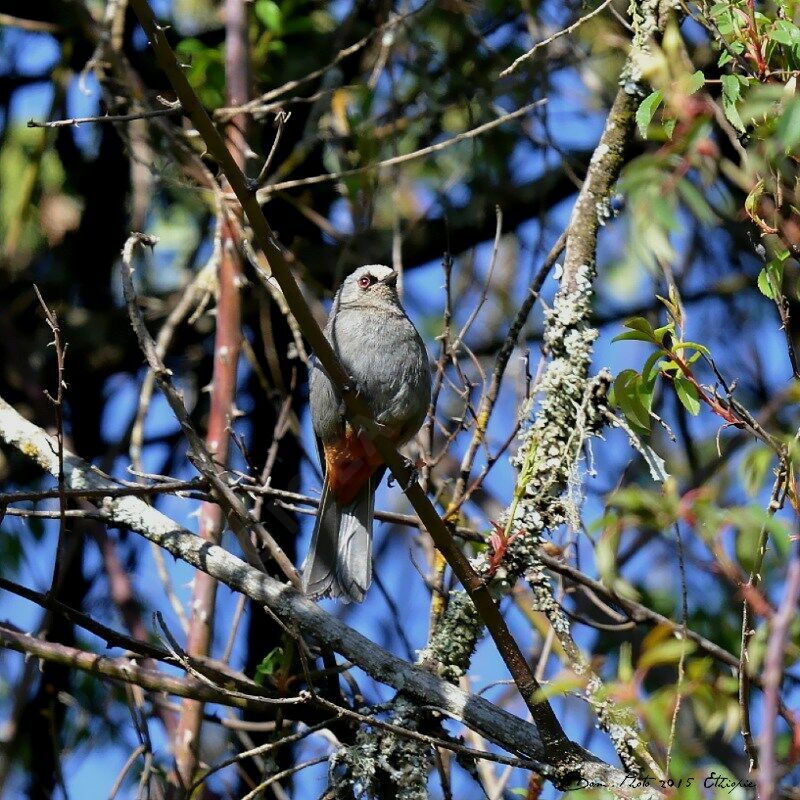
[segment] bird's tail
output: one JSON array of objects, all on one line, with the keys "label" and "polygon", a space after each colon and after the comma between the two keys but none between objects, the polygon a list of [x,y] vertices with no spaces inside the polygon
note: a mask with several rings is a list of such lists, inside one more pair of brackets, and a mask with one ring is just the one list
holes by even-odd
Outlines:
[{"label": "bird's tail", "polygon": [[312,598],[332,597],[340,599],[344,602],[362,602],[372,580],[372,556],[371,552],[374,497],[377,480],[374,474],[349,506],[339,507],[326,478],[309,552],[302,570],[303,591]]}]

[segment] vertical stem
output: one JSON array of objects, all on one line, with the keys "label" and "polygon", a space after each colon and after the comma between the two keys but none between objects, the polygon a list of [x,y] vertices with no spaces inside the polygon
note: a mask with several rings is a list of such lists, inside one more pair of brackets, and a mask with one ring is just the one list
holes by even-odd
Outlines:
[{"label": "vertical stem", "polygon": [[[239,290],[242,272],[241,258],[234,243],[234,232],[225,208],[221,207],[222,256],[218,274],[219,293],[217,309],[210,411],[206,441],[207,448],[219,464],[227,464],[229,448],[229,428],[234,408],[238,362],[241,344],[241,308]],[[226,39],[225,43],[226,101],[228,106],[242,105],[247,99],[249,83],[247,13],[245,0],[225,0]],[[192,656],[208,655],[212,640],[217,581],[205,573],[197,571],[195,575],[191,609],[191,618],[186,650]],[[183,699],[181,717],[175,740],[175,755],[179,781],[184,786],[190,785],[196,772],[203,705],[199,701]],[[226,146],[244,173],[246,145],[246,117],[240,114],[229,122],[226,132]],[[199,536],[213,543],[218,543],[223,520],[220,505],[206,501],[201,507],[199,519]]]},{"label": "vertical stem", "polygon": [[784,598],[772,621],[765,660],[763,677],[764,687],[763,715],[764,723],[760,746],[760,768],[758,776],[759,797],[765,800],[774,796],[778,776],[776,766],[776,723],[779,706],[780,688],[783,676],[786,644],[789,637],[789,628],[797,612],[798,597],[800,599],[800,545],[794,544],[784,588]]}]

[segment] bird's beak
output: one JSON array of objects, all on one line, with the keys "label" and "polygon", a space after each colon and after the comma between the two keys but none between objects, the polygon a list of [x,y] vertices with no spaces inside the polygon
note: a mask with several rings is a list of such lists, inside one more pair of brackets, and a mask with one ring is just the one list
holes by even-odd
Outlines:
[{"label": "bird's beak", "polygon": [[394,270],[378,283],[384,284],[390,286],[395,286],[398,278],[398,272]]}]

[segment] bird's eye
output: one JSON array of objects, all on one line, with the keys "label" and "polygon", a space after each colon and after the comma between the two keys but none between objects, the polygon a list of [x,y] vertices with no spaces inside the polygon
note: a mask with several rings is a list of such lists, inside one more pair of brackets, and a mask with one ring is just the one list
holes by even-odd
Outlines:
[{"label": "bird's eye", "polygon": [[374,281],[374,277],[368,274],[363,276],[358,279],[358,284],[361,289],[366,289],[370,287]]}]

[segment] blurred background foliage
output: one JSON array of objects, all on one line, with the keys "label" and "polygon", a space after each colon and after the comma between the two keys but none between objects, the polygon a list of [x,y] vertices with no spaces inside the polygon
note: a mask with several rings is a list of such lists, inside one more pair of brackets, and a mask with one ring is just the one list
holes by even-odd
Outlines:
[{"label": "blurred background foliage", "polygon": [[[612,343],[629,317],[640,317],[653,330],[675,320],[663,296],[681,313],[676,336],[703,347],[693,368],[708,393],[734,385],[735,398],[795,460],[799,391],[794,351],[799,337],[797,170],[800,112],[796,86],[800,47],[797,3],[679,3],[663,38],[637,67],[652,92],[642,97],[627,165],[603,217],[596,289],[597,365],[633,373],[614,399],[644,440],[665,462],[668,480],[658,485],[624,433],[611,430],[588,451],[575,495],[583,504],[581,528],[551,532],[558,551],[621,595],[680,622],[684,592],[688,627],[739,657],[743,583],[753,568],[762,530],[770,537],[760,576],[765,608],[779,604],[797,523],[793,476],[784,509],[768,514],[776,452],[729,424],[664,368],[643,375],[652,342]],[[287,113],[266,185],[299,180],[294,187],[269,191],[264,208],[322,319],[325,300],[354,265],[377,262],[402,264],[406,304],[436,359],[445,303],[441,258],[451,253],[454,330],[486,296],[457,364],[450,366],[439,409],[431,487],[445,498],[470,434],[463,393],[475,399],[528,284],[562,230],[614,95],[632,31],[625,2],[614,2],[501,77],[516,57],[597,7],[579,2],[427,2],[257,0],[248,6],[251,61],[248,170],[254,178],[275,142],[277,113]],[[213,337],[215,205],[202,171],[215,169],[187,124],[175,115],[130,123],[28,128],[28,118],[40,121],[158,108],[171,94],[130,11],[121,15],[117,63],[96,59],[107,5],[99,0],[6,0],[4,16],[43,23],[25,27],[3,17],[0,47],[0,394],[38,424],[52,429],[54,412],[41,391],[55,382],[54,356],[32,283],[59,315],[68,349],[67,432],[71,449],[124,478],[144,364],[122,306],[116,269],[127,232],[141,229],[161,240],[136,273],[149,325],[159,330],[197,276],[209,306],[178,326],[167,359],[200,431],[205,430]],[[635,711],[653,751],[670,762],[681,798],[746,797],[703,782],[711,773],[742,780],[749,778],[735,670],[659,626],[616,624],[567,584],[560,596],[575,622],[575,635],[605,680],[610,700]],[[107,791],[135,741],[121,690],[62,668],[29,669],[14,653],[0,657],[4,797],[97,796]],[[246,346],[239,373],[236,468],[258,472],[274,439],[278,447],[273,486],[315,491],[320,482],[305,419],[306,375],[279,305],[252,279],[242,292]],[[156,580],[151,552],[135,537],[76,520],[60,600],[119,628],[128,605],[147,622],[156,608],[179,626]],[[426,571],[429,546],[405,528],[384,524],[379,532],[377,573],[383,583],[362,608],[337,611],[405,658],[425,645],[429,592],[408,554]],[[221,121],[227,120],[222,7],[207,0],[154,1],[203,104]],[[542,654],[557,711],[572,736],[606,759],[614,756],[548,642],[546,627],[522,586],[504,609],[534,663]],[[5,517],[0,540],[2,575],[46,591],[56,538],[51,521]],[[144,425],[143,466],[150,473],[191,476],[180,431],[157,396]],[[272,620],[251,608],[237,638],[233,661],[252,677],[282,642]],[[485,531],[507,503],[515,475],[503,455],[464,510],[464,520]],[[514,359],[476,473],[513,431],[529,365]],[[525,116],[406,163],[303,184],[309,177],[361,168],[444,141],[536,100],[547,100]],[[266,502],[262,513],[284,549],[299,563],[306,547],[304,520]],[[778,721],[784,797],[797,797],[800,720],[793,729]],[[0,448],[0,483],[6,490],[49,485],[25,459]],[[800,617],[791,626],[783,701],[797,709]],[[112,541],[135,590],[124,603],[111,586],[103,542]],[[505,676],[493,650],[482,644],[475,661],[474,688]],[[541,309],[535,310],[519,341],[534,373],[540,355]],[[41,623],[34,608],[4,593],[2,612],[27,630]],[[212,787],[222,796],[241,796],[255,773],[226,771]],[[760,671],[770,624],[756,613],[748,663]],[[57,617],[48,630],[52,640],[96,648],[96,642]],[[323,768],[285,787],[289,797],[317,797],[323,786]],[[224,645],[235,600],[220,597],[216,649]],[[471,777],[453,764],[458,798],[483,796]],[[502,212],[502,235],[493,274],[486,282],[498,206]],[[286,396],[298,416],[276,440],[275,427]],[[513,771],[505,796],[527,796],[526,773]],[[188,520],[192,503],[165,497],[164,511]],[[754,735],[760,735],[761,694],[754,688],[749,701]],[[170,566],[176,593],[185,603],[188,570]],[[210,725],[208,759],[232,745]],[[380,495],[379,505],[407,510],[397,491]],[[487,696],[517,708],[502,686]],[[438,779],[431,778],[431,796],[443,796]],[[382,697],[377,686],[365,685],[370,700]],[[542,301],[548,304],[556,282],[549,280]],[[279,762],[301,758],[284,747]],[[132,777],[122,790],[136,796]]]}]

